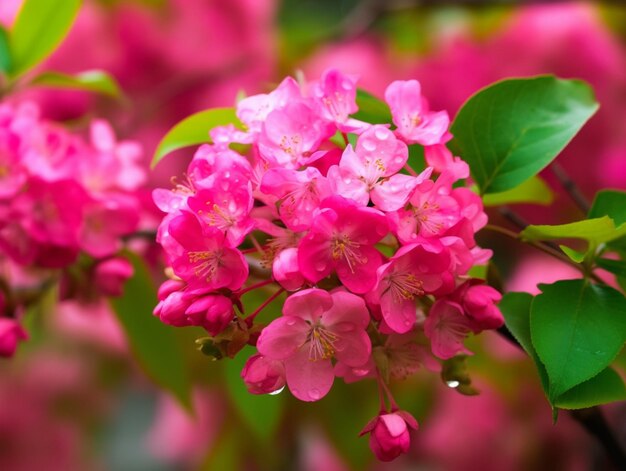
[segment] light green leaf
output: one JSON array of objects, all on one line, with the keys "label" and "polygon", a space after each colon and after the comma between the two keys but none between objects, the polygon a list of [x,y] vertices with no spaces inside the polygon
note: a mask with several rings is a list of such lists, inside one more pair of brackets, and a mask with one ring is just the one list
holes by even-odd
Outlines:
[{"label": "light green leaf", "polygon": [[529,240],[542,240],[572,238],[585,240],[596,244],[608,242],[619,238],[626,235],[626,224],[623,224],[616,228],[612,219],[606,216],[599,218],[584,220],[562,225],[531,225],[526,227],[521,233],[522,239]]},{"label": "light green leaf", "polygon": [[560,80],[550,75],[532,78],[504,80],[479,91],[465,103],[455,118],[451,130],[454,137],[450,144],[451,150],[469,163],[474,180],[478,185],[482,194],[503,192],[514,188],[546,167],[570,141],[584,124],[599,109],[590,86],[579,80]]},{"label": "light green leaf", "polygon": [[592,284],[583,280],[562,280],[550,285],[540,285],[542,293],[535,298],[531,307],[530,325],[532,342],[539,357],[546,368],[550,382],[549,397],[553,403],[563,393],[598,374],[610,364],[622,347],[626,339],[626,298],[619,292],[607,286]]},{"label": "light green leaf", "polygon": [[563,409],[577,409],[586,408],[609,403],[626,400],[626,388],[622,379],[614,369],[609,367],[604,370],[592,378],[574,387],[557,398],[554,405]]},{"label": "light green leaf", "polygon": [[187,147],[210,142],[209,131],[214,127],[232,124],[239,128],[243,127],[236,115],[234,108],[216,108],[196,113],[186,118],[174,126],[164,137],[160,142],[157,148],[151,164],[152,168],[156,166],[160,160],[170,153],[176,150]]},{"label": "light green leaf", "polygon": [[69,75],[57,72],[45,72],[39,75],[32,80],[31,84],[41,86],[54,88],[84,90],[114,97],[121,96],[120,88],[116,80],[111,75],[106,72],[98,70],[92,70],[73,75]]},{"label": "light green leaf", "polygon": [[285,393],[274,395],[255,395],[248,392],[240,375],[247,359],[256,352],[250,347],[246,347],[232,360],[224,360],[226,371],[226,383],[227,389],[236,409],[244,422],[257,437],[265,442],[270,442],[277,430],[284,410]]},{"label": "light green leaf", "polygon": [[483,202],[485,206],[496,206],[510,204],[526,203],[542,205],[549,205],[553,202],[554,194],[544,180],[537,176],[534,176],[512,189],[503,192],[495,193],[488,193],[483,196]]},{"label": "light green leaf", "polygon": [[388,124],[392,122],[391,112],[387,104],[364,90],[358,89],[357,91],[356,102],[358,107],[358,111],[352,115],[353,118],[374,124]]},{"label": "light green leaf", "polygon": [[9,35],[9,40],[12,62],[10,73],[11,77],[18,77],[33,68],[49,56],[65,38],[80,8],[81,0],[25,0],[14,23]]},{"label": "light green leaf", "polygon": [[145,265],[138,256],[129,253],[125,255],[132,261],[134,269],[134,276],[125,284],[123,296],[111,299],[111,304],[122,326],[134,357],[149,378],[175,396],[185,407],[190,408],[190,378],[181,349],[175,337],[174,328],[161,323],[159,319],[151,314],[157,303],[156,290]]},{"label": "light green leaf", "polygon": [[563,245],[559,245],[560,249],[573,261],[577,263],[581,263],[585,259],[586,253],[577,251],[567,246]]},{"label": "light green leaf", "polygon": [[548,394],[548,378],[546,370],[539,358],[532,343],[530,327],[530,313],[533,297],[531,294],[523,292],[511,292],[505,294],[499,305],[499,307],[505,319],[506,326],[534,362],[539,374],[542,386],[547,396]]},{"label": "light green leaf", "polygon": [[8,35],[5,29],[0,25],[0,72],[5,73],[10,71],[12,61],[11,60],[10,52]]}]

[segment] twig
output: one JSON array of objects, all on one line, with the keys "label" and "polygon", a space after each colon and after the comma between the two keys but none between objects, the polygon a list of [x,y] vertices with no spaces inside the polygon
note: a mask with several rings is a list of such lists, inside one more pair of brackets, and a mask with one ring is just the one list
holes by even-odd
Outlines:
[{"label": "twig", "polygon": [[563,188],[574,202],[580,211],[586,215],[590,209],[590,204],[576,183],[570,178],[561,165],[554,161],[549,168],[556,177]]}]

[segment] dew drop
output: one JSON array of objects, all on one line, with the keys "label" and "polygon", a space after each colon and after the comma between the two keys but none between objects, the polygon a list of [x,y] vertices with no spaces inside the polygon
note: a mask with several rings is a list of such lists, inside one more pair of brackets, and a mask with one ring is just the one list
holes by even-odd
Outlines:
[{"label": "dew drop", "polygon": [[386,140],[389,136],[390,133],[389,133],[387,129],[381,128],[377,129],[375,132],[376,139],[377,138],[381,140]]},{"label": "dew drop", "polygon": [[320,391],[318,389],[314,388],[309,391],[309,396],[312,400],[316,400],[320,399],[321,395]]},{"label": "dew drop", "polygon": [[413,322],[409,320],[405,320],[404,323],[404,325],[408,327],[412,326]]},{"label": "dew drop", "polygon": [[448,380],[450,381],[446,381],[447,386],[451,388],[457,388],[460,384],[460,382],[456,380]]},{"label": "dew drop", "polygon": [[325,270],[327,266],[326,262],[322,261],[317,261],[319,262],[315,263],[315,268],[317,271],[321,271]]},{"label": "dew drop", "polygon": [[286,322],[287,325],[289,326],[293,326],[296,322],[296,320],[294,319],[288,319]]},{"label": "dew drop", "polygon": [[363,140],[361,144],[363,148],[367,151],[374,151],[376,148],[376,144],[370,140],[368,139],[364,140]]},{"label": "dew drop", "polygon": [[364,376],[368,374],[370,370],[366,369],[353,369],[352,371],[355,376]]},{"label": "dew drop", "polygon": [[277,395],[281,393],[285,388],[285,386],[282,387],[276,390],[269,393],[271,395]]}]

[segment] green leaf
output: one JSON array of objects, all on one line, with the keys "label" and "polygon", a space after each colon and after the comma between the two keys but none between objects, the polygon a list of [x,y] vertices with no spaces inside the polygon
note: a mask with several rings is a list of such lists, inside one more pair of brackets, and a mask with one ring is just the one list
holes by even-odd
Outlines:
[{"label": "green leaf", "polygon": [[612,273],[617,275],[621,277],[626,277],[626,262],[619,260],[614,260],[603,258],[597,258],[596,261],[596,265],[601,268]]},{"label": "green leaf", "polygon": [[54,88],[84,90],[114,97],[121,96],[120,88],[116,80],[111,75],[106,72],[98,70],[92,70],[73,75],[69,75],[57,72],[45,72],[34,78],[30,84]]},{"label": "green leaf", "polygon": [[588,215],[588,218],[599,218],[603,216],[608,216],[614,220],[615,224],[619,225],[626,222],[626,192],[614,190],[602,190],[596,194],[594,201]]},{"label": "green leaf", "polygon": [[248,392],[240,374],[248,358],[256,352],[250,347],[246,347],[232,360],[224,360],[226,368],[226,383],[227,389],[236,409],[244,422],[257,437],[268,444],[276,433],[281,420],[284,408],[285,395],[281,393],[276,395],[255,395]]},{"label": "green leaf", "polygon": [[550,382],[549,397],[552,402],[566,391],[598,374],[610,364],[622,347],[626,339],[626,298],[619,292],[607,286],[590,284],[584,280],[562,280],[550,285],[540,285],[542,293],[535,298],[531,307],[530,325],[532,342],[539,357],[546,368]]},{"label": "green leaf", "polygon": [[214,127],[232,124],[239,128],[243,127],[235,113],[235,108],[230,108],[218,108],[202,111],[194,114],[186,118],[174,126],[163,138],[160,142],[157,148],[151,164],[152,168],[156,166],[160,160],[170,153],[176,150],[187,147],[210,142],[209,131]]},{"label": "green leaf", "polygon": [[12,59],[11,76],[18,77],[31,69],[48,57],[58,46],[66,36],[80,8],[81,0],[26,0],[21,8],[9,35],[9,41]]},{"label": "green leaf", "polygon": [[483,202],[485,206],[496,206],[508,204],[525,203],[544,205],[550,205],[553,201],[554,195],[549,186],[538,176],[534,176],[512,189],[502,192],[485,194],[483,197]]},{"label": "green leaf", "polygon": [[620,401],[626,400],[626,388],[620,375],[611,367],[605,369],[597,375],[564,393],[555,400],[555,406],[564,409],[580,409]]},{"label": "green leaf", "polygon": [[581,263],[584,261],[586,254],[585,252],[581,252],[564,245],[559,245],[560,249],[573,261],[577,263]]},{"label": "green leaf", "polygon": [[533,360],[537,368],[544,391],[548,394],[548,376],[545,368],[538,356],[532,343],[530,325],[530,313],[533,297],[531,294],[523,292],[511,292],[505,294],[499,305],[499,307],[505,319],[506,326],[515,338]]},{"label": "green leaf", "polygon": [[359,120],[374,124],[387,124],[392,122],[391,112],[387,104],[369,93],[359,89],[357,91],[356,102],[359,109],[352,117]]},{"label": "green leaf", "polygon": [[10,71],[12,61],[11,60],[8,35],[5,29],[0,24],[0,72],[6,73]]},{"label": "green leaf", "polygon": [[521,233],[521,237],[526,240],[543,240],[568,238],[581,239],[597,244],[611,241],[626,235],[626,224],[623,224],[616,228],[612,219],[606,216],[599,218],[584,220],[562,225],[531,225],[526,227]]},{"label": "green leaf", "polygon": [[546,167],[563,149],[598,108],[591,88],[580,80],[561,80],[549,75],[532,78],[505,80],[494,84],[473,95],[463,106],[455,118],[451,130],[454,137],[450,144],[451,150],[469,163],[474,179],[479,186],[481,194],[503,192],[514,188]]},{"label": "green leaf", "polygon": [[175,336],[174,328],[161,323],[159,319],[152,315],[152,311],[157,303],[156,290],[145,265],[138,256],[129,253],[125,255],[132,261],[134,269],[134,276],[126,283],[123,296],[111,299],[111,304],[124,330],[134,357],[147,375],[157,384],[173,394],[185,407],[190,408],[190,380],[182,352]]}]

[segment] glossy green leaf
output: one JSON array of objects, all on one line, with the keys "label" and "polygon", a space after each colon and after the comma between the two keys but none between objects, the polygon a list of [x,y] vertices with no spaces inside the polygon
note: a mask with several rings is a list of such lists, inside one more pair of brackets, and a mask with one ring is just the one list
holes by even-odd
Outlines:
[{"label": "glossy green leaf", "polygon": [[0,25],[0,72],[5,73],[10,71],[11,66],[12,62],[10,52],[8,35],[6,30]]},{"label": "glossy green leaf", "polygon": [[612,219],[606,215],[600,218],[589,219],[561,225],[531,225],[526,227],[521,233],[521,237],[526,240],[542,240],[572,238],[585,240],[596,244],[608,242],[617,239],[626,235],[626,223],[616,227]]},{"label": "glossy green leaf", "polygon": [[356,102],[359,110],[352,116],[356,119],[368,122],[374,124],[388,124],[392,122],[391,112],[387,104],[369,93],[358,88],[357,93]]},{"label": "glossy green leaf", "polygon": [[116,80],[111,75],[106,72],[97,70],[83,72],[75,75],[69,75],[57,72],[45,72],[39,75],[32,80],[31,84],[41,86],[53,88],[70,89],[89,91],[113,97],[117,97],[121,96],[120,88]]},{"label": "glossy green leaf", "polygon": [[546,370],[539,358],[532,343],[530,327],[530,313],[533,297],[531,294],[523,292],[511,292],[505,294],[499,305],[499,307],[505,319],[506,326],[514,337],[532,359],[536,365],[543,389],[548,395],[548,378]]},{"label": "glossy green leaf", "polygon": [[586,408],[609,403],[626,400],[626,389],[624,382],[620,376],[614,369],[609,367],[604,370],[592,378],[576,386],[563,394],[556,399],[554,405],[563,409],[577,409]]},{"label": "glossy green leaf", "polygon": [[602,285],[595,285],[583,280],[562,280],[550,285],[540,285],[542,293],[535,298],[531,307],[530,324],[532,343],[548,374],[550,383],[549,396],[552,402],[563,393],[598,374],[610,364],[622,347],[626,339],[626,298],[615,289]]},{"label": "glossy green leaf", "polygon": [[503,192],[514,188],[546,167],[570,141],[589,118],[594,114],[598,107],[591,89],[586,83],[578,80],[561,80],[549,75],[532,78],[504,80],[479,91],[465,103],[455,118],[451,129],[454,139],[449,144],[455,155],[460,155],[470,166],[472,175],[482,194]]},{"label": "glossy green leaf", "polygon": [[544,205],[549,205],[553,202],[554,196],[553,192],[543,179],[537,176],[534,176],[512,189],[503,192],[495,193],[488,193],[483,196],[483,202],[485,206],[496,206],[510,204],[517,204],[522,203]]},{"label": "glossy green leaf", "polygon": [[608,216],[614,220],[615,224],[619,225],[626,222],[626,192],[614,190],[602,190],[596,194],[594,201],[588,215],[589,218],[599,218],[603,216]]},{"label": "glossy green leaf", "polygon": [[19,76],[30,70],[49,56],[65,38],[80,8],[81,0],[25,0],[14,23],[9,35],[9,40],[12,62],[10,73],[13,77]]},{"label": "glossy green leaf", "polygon": [[224,360],[226,369],[226,385],[235,407],[243,421],[259,439],[269,442],[276,433],[282,417],[286,393],[274,395],[255,395],[248,392],[240,375],[247,359],[256,352],[250,347],[245,347],[233,360]]},{"label": "glossy green leaf", "polygon": [[242,125],[236,115],[234,108],[216,108],[196,113],[186,118],[174,126],[163,138],[158,145],[151,165],[153,169],[160,160],[170,153],[176,150],[187,147],[210,142],[209,131],[214,127],[232,124],[242,129]]},{"label": "glossy green leaf", "polygon": [[131,261],[134,268],[134,276],[125,284],[123,296],[111,299],[111,304],[122,326],[134,357],[147,376],[160,386],[171,393],[186,407],[190,407],[190,379],[180,346],[175,336],[174,328],[161,323],[159,319],[153,316],[152,312],[157,303],[157,298],[154,284],[146,267],[140,258],[130,253],[126,255]]}]

